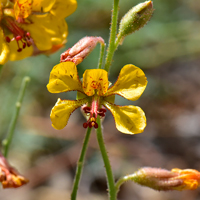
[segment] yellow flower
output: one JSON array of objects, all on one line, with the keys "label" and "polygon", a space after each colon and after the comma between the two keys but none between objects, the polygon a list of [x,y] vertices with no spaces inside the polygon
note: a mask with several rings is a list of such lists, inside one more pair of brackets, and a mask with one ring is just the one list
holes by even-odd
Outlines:
[{"label": "yellow flower", "polygon": [[103,106],[110,110],[115,120],[117,129],[122,133],[131,134],[141,133],[144,129],[146,125],[146,118],[143,110],[139,107],[131,105],[127,106],[118,106],[114,104],[114,98],[116,94],[133,101],[138,99],[146,88],[147,82],[144,72],[136,66],[130,64],[123,67],[115,84],[109,88],[108,73],[102,69],[96,69],[86,70],[83,75],[83,79],[82,84],[79,79],[76,66],[73,62],[64,62],[54,66],[51,72],[49,82],[47,86],[49,92],[54,93],[73,91],[78,91],[78,100],[61,100],[60,98],[52,109],[50,116],[52,122],[52,126],[56,129],[61,129],[65,127],[72,112],[79,107],[84,105],[83,110],[89,117],[88,121],[83,124],[84,128],[89,127],[97,128],[99,126],[96,122],[97,116],[104,117],[106,110]]},{"label": "yellow flower", "polygon": [[192,169],[187,169],[183,170],[176,168],[175,168],[171,170],[172,172],[177,173],[176,179],[181,179],[183,182],[180,186],[175,189],[177,190],[193,190],[197,189],[200,185],[200,172],[196,170]]},{"label": "yellow flower", "polygon": [[51,53],[63,46],[66,41],[66,39],[68,32],[68,28],[64,18],[72,14],[76,10],[77,4],[76,0],[67,0],[63,1],[59,0],[17,0],[9,1],[1,0],[0,7],[0,64],[3,64],[9,60],[19,60],[27,57],[33,55],[43,52],[44,53]]}]

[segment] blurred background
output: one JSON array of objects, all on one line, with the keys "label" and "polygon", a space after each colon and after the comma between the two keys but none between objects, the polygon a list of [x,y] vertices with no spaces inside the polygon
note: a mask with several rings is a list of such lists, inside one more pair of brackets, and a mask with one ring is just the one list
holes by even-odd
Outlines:
[{"label": "blurred background", "polygon": [[[131,104],[140,106],[146,114],[147,120],[147,127],[143,133],[131,136],[120,133],[116,129],[112,115],[108,111],[104,123],[104,136],[111,163],[116,179],[124,175],[132,173],[143,166],[160,167],[171,170],[173,168],[192,168],[200,170],[200,5],[198,0],[153,0],[155,11],[149,23],[142,29],[126,38],[115,54],[110,76],[110,82],[115,82],[121,68],[126,64],[133,64],[143,69],[148,79],[148,85],[140,99],[135,102],[131,102],[119,97],[116,98],[116,104],[121,105]],[[59,63],[60,55],[64,50],[70,47],[84,36],[102,36],[107,43],[108,39],[112,5],[112,0],[103,0],[99,1],[89,0],[78,1],[78,7],[75,13],[66,19],[68,23],[69,32],[68,41],[65,48],[48,57],[44,55],[29,58],[16,62],[8,62],[4,67],[0,82],[0,135],[1,141],[7,132],[9,123],[12,115],[22,79],[27,75],[31,77],[20,114],[9,156],[9,162],[30,180],[29,184],[18,189],[8,189],[0,191],[0,200],[52,200],[56,199],[63,200],[69,199],[78,158],[85,132],[82,126],[84,119],[78,108],[71,116],[68,125],[62,130],[58,131],[52,128],[49,114],[58,97],[65,99],[75,99],[76,93],[72,92],[63,94],[50,94],[45,87],[48,82],[49,74],[53,66]],[[91,136],[82,178],[78,193],[78,200],[107,200],[107,195],[104,167],[94,131]],[[128,182],[122,186],[118,198],[120,200],[144,200],[148,199],[161,200],[200,200],[200,190],[179,192],[160,192]],[[98,45],[88,58],[81,63],[78,67],[80,78],[86,68],[96,68],[98,61],[99,47]],[[120,2],[119,19],[132,7],[141,1],[124,0]]]}]

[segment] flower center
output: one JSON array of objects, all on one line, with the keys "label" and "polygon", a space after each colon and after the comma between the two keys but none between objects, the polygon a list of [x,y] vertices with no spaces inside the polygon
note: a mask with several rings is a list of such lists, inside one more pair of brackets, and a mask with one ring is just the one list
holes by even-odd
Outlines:
[{"label": "flower center", "polygon": [[[15,40],[17,43],[18,48],[17,51],[20,52],[27,46],[28,47],[30,47],[32,44],[32,39],[29,32],[24,31],[23,29],[18,26],[15,20],[11,17],[4,17],[1,23],[3,24],[5,29],[3,29],[4,31],[4,35],[6,35],[5,33],[7,30],[13,34],[13,38],[8,37],[10,36],[5,36],[5,38],[6,42],[10,43],[10,42]],[[20,43],[21,41],[21,45]]]},{"label": "flower center", "polygon": [[98,128],[98,125],[96,121],[97,121],[97,116],[99,115],[100,117],[104,117],[105,115],[106,109],[104,108],[98,108],[100,107],[99,103],[99,99],[98,98],[96,99],[94,95],[92,102],[91,107],[85,106],[82,108],[84,112],[88,115],[89,115],[89,117],[88,121],[83,124],[83,127],[86,128],[89,126],[89,128],[95,127],[93,128]]}]

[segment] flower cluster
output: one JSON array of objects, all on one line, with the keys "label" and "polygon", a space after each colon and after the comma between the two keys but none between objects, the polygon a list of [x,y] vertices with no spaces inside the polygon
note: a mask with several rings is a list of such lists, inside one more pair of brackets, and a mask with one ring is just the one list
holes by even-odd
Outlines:
[{"label": "flower cluster", "polygon": [[52,53],[63,46],[66,41],[68,30],[65,18],[71,14],[76,10],[77,4],[76,0],[29,0],[1,0],[0,5],[0,64],[3,64],[9,60],[19,60],[25,58],[29,56],[38,54],[42,52],[48,54]]},{"label": "flower cluster", "polygon": [[83,110],[86,115],[88,115],[88,121],[83,124],[83,128],[90,127],[98,128],[97,120],[97,116],[104,117],[106,110],[104,106],[109,110],[110,110],[115,120],[117,129],[122,133],[131,134],[141,133],[144,129],[146,125],[146,120],[145,115],[141,108],[132,105],[126,106],[118,106],[114,104],[115,95],[119,95],[129,100],[134,101],[138,99],[146,88],[147,82],[144,72],[136,66],[130,64],[123,67],[115,84],[109,88],[108,73],[102,69],[96,69],[86,70],[84,73],[82,83],[79,79],[76,66],[73,62],[66,61],[59,64],[54,67],[51,72],[49,82],[47,86],[49,92],[54,93],[73,91],[78,91],[78,100],[62,100],[59,98],[56,104],[53,108],[50,115],[53,127],[57,129],[61,129],[65,127],[72,112],[79,107],[83,105]]}]

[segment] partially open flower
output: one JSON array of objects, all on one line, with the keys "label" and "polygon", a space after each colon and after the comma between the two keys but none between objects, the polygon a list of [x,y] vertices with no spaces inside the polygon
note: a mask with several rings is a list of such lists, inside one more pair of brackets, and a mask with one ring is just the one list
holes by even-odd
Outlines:
[{"label": "partially open flower", "polygon": [[64,18],[73,13],[76,9],[77,5],[76,0],[68,0],[64,1],[58,0],[13,0],[11,1],[1,1],[0,6],[0,64],[3,64],[9,60],[19,60],[27,57],[33,55],[40,53],[51,53],[63,46],[66,41],[67,33],[68,35],[67,25]]},{"label": "partially open flower", "polygon": [[22,175],[21,176],[17,170],[10,166],[6,160],[0,152],[0,181],[2,184],[3,188],[16,188],[28,183],[30,181],[24,177]]},{"label": "partially open flower", "polygon": [[133,101],[138,99],[146,88],[147,82],[144,72],[136,66],[130,64],[123,67],[120,72],[118,79],[113,86],[109,88],[108,73],[102,69],[96,69],[86,70],[83,75],[83,82],[80,81],[78,75],[76,65],[72,62],[62,62],[54,67],[51,72],[49,82],[47,86],[49,92],[54,93],[73,91],[78,91],[79,99],[75,101],[71,100],[63,100],[59,99],[53,108],[50,115],[53,127],[57,129],[61,129],[65,127],[72,112],[79,107],[85,105],[83,109],[84,111],[89,117],[88,121],[83,124],[84,128],[91,127],[98,128],[97,120],[97,116],[104,117],[106,110],[104,106],[112,113],[118,130],[123,133],[130,134],[142,133],[146,125],[146,118],[143,110],[139,107],[131,105],[127,106],[118,106],[114,104],[115,95],[119,95],[129,100]]},{"label": "partially open flower", "polygon": [[200,172],[196,170],[192,169],[187,169],[183,170],[176,168],[175,168],[171,170],[173,173],[177,173],[178,174],[177,179],[181,179],[183,181],[182,185],[176,188],[178,190],[194,190],[198,188],[199,186],[200,188]]}]

